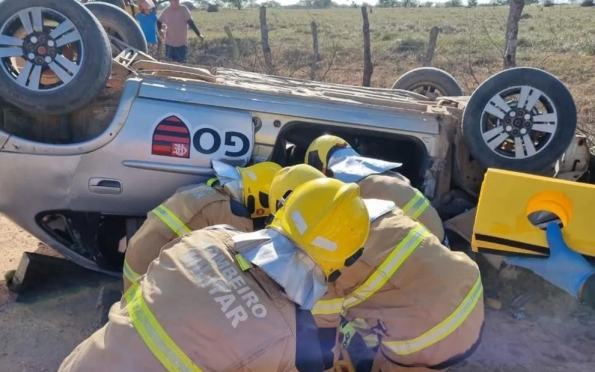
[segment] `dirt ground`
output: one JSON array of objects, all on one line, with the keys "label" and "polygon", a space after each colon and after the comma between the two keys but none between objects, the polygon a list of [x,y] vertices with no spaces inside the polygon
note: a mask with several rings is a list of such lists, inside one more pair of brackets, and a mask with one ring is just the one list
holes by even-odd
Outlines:
[{"label": "dirt ground", "polygon": [[[480,260],[484,279],[486,303],[486,318],[482,343],[474,355],[467,361],[450,370],[454,372],[592,372],[595,368],[595,314],[591,309],[579,304],[569,296],[524,270],[507,268],[499,272]],[[4,282],[0,282],[0,372],[56,371],[63,358],[80,342],[93,332],[97,327],[98,316],[97,301],[101,286],[119,284],[111,278],[104,277],[93,280],[74,280],[67,286],[15,296],[9,293]],[[29,251],[47,254],[55,254],[0,215],[0,274],[16,268],[23,252]]]}]

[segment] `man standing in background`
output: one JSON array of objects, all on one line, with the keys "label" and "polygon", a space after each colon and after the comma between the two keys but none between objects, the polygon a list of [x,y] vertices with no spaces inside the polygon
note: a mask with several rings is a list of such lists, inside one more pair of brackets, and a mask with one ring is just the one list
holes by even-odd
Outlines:
[{"label": "man standing in background", "polygon": [[204,38],[193,21],[189,9],[185,6],[180,4],[180,0],[171,0],[169,6],[165,8],[159,17],[159,21],[167,25],[165,40],[165,51],[166,59],[174,62],[185,63],[186,59],[188,43],[188,26],[193,30],[199,39],[204,40]]}]

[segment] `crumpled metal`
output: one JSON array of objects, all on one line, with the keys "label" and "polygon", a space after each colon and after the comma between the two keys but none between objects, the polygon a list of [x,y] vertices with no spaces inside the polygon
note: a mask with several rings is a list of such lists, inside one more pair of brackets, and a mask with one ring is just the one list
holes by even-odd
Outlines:
[{"label": "crumpled metal", "polygon": [[333,173],[333,177],[347,183],[353,183],[358,181],[365,177],[375,174],[381,174],[385,172],[402,166],[402,163],[390,162],[382,160],[360,156],[354,149],[349,148],[337,150],[333,153],[328,163],[328,167]]},{"label": "crumpled metal", "polygon": [[212,166],[216,173],[216,176],[219,182],[224,189],[227,194],[231,196],[235,200],[243,202],[243,194],[244,194],[242,178],[240,173],[236,167],[232,165],[216,160],[212,160]]},{"label": "crumpled metal", "polygon": [[275,230],[268,228],[256,232],[236,235],[233,239],[236,245],[236,250],[247,260],[261,269],[284,289],[284,295],[301,307],[301,308],[311,310],[316,302],[327,292],[327,283],[324,273],[315,261],[286,236]]}]

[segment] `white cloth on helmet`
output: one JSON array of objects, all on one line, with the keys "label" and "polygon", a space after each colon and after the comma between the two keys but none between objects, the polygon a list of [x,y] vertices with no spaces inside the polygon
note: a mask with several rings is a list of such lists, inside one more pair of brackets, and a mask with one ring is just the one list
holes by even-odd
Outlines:
[{"label": "white cloth on helmet", "polygon": [[310,310],[314,305],[327,292],[327,284],[323,272],[313,259],[288,238],[279,232],[270,228],[254,232],[236,235],[232,238],[236,244],[236,249],[244,258],[260,268],[284,289],[286,296],[302,308]]},{"label": "white cloth on helmet", "polygon": [[378,218],[390,212],[396,208],[395,203],[391,201],[378,199],[363,199],[365,205],[368,211],[370,219],[370,223],[374,222]]},{"label": "white cloth on helmet", "polygon": [[351,148],[337,150],[333,153],[328,162],[328,168],[334,173],[333,177],[341,181],[348,183],[354,183],[370,175],[377,174],[381,174],[387,171],[400,167],[402,163],[389,162],[382,160],[360,156],[356,151]]},{"label": "white cloth on helmet", "polygon": [[243,184],[241,174],[235,166],[216,160],[212,160],[212,166],[215,171],[218,180],[220,184],[224,189],[226,193],[236,200],[243,202]]}]

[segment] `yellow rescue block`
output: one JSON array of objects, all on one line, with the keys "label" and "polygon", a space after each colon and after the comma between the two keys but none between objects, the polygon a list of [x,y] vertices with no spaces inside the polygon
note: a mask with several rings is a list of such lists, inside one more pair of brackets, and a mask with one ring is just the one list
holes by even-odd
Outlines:
[{"label": "yellow rescue block", "polygon": [[[482,183],[471,245],[473,251],[502,255],[531,256],[549,256],[549,250],[544,230],[548,223],[555,221],[563,226],[562,232],[565,240],[572,249],[582,254],[595,257],[595,185],[496,169],[488,169]],[[537,225],[532,224],[530,217]]]}]

